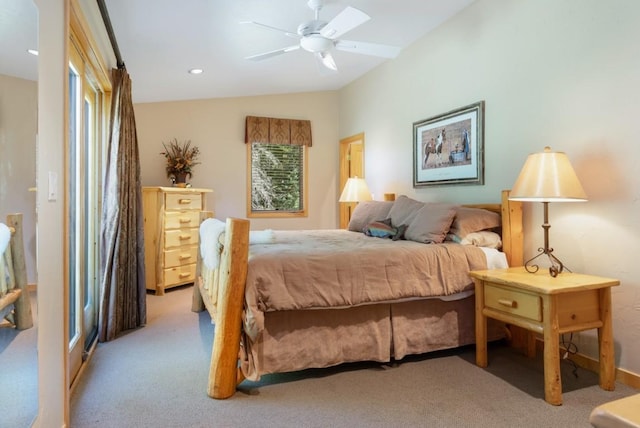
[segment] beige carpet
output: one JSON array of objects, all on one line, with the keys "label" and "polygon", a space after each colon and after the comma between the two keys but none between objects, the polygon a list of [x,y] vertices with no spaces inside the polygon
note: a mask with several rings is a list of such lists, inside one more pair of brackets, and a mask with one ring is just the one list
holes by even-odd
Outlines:
[{"label": "beige carpet", "polygon": [[34,321],[34,327],[25,330],[19,331],[12,326],[3,323],[0,327],[0,427],[22,428],[31,426],[37,414],[37,354],[36,350],[37,336],[37,317],[36,296],[35,292],[31,292],[32,313]]},{"label": "beige carpet", "polygon": [[368,363],[346,365],[334,368],[266,376],[258,383],[244,382],[233,398],[217,401],[205,395],[213,332],[208,313],[191,313],[191,287],[168,292],[165,296],[148,295],[148,325],[110,342],[99,346],[72,397],[71,408],[71,426],[75,428],[88,427],[457,427],[589,427],[588,415],[597,404],[637,393],[633,389],[618,383],[614,392],[600,390],[596,374],[580,369],[575,377],[569,364],[563,363],[564,406],[554,407],[544,401],[543,371],[540,359],[531,360],[500,344],[489,347],[489,369],[475,367],[473,347],[409,358],[391,365]]}]

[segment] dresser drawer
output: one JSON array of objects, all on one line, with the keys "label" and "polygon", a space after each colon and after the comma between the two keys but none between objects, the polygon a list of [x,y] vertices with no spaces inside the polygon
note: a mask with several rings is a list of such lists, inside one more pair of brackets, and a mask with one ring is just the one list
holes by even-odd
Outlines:
[{"label": "dresser drawer", "polygon": [[485,283],[484,292],[485,306],[497,310],[533,320],[538,321],[542,320],[540,296],[512,289],[506,289],[490,283]]},{"label": "dresser drawer", "polygon": [[191,264],[196,262],[198,247],[197,245],[193,245],[185,248],[179,248],[171,250],[164,251],[164,266],[168,268],[170,267],[183,266],[181,265]]},{"label": "dresser drawer", "polygon": [[176,229],[185,228],[198,227],[199,221],[200,211],[183,211],[179,212],[166,212],[165,214],[164,225],[165,229]]},{"label": "dresser drawer", "polygon": [[165,194],[165,206],[166,211],[195,210],[202,210],[202,194],[196,193],[178,193],[174,194]]},{"label": "dresser drawer", "polygon": [[164,283],[165,287],[169,287],[173,285],[184,283],[194,282],[195,278],[196,264],[194,264],[164,269]]},{"label": "dresser drawer", "polygon": [[197,244],[198,242],[199,228],[192,228],[190,229],[183,229],[171,230],[165,231],[165,248],[176,247],[193,244]]}]

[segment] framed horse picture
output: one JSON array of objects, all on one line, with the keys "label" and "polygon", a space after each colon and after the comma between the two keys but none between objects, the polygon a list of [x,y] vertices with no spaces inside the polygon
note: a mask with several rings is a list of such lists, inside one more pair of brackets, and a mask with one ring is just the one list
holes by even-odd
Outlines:
[{"label": "framed horse picture", "polygon": [[483,148],[484,132],[484,100],[422,121],[413,123],[413,186],[418,187],[449,184],[484,184],[484,152]]}]

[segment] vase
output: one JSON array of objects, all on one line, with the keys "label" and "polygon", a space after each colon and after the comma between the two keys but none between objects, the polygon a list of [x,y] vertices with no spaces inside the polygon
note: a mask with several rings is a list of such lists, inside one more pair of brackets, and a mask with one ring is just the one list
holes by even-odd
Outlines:
[{"label": "vase", "polygon": [[178,187],[186,187],[186,183],[187,173],[175,173],[175,186]]}]

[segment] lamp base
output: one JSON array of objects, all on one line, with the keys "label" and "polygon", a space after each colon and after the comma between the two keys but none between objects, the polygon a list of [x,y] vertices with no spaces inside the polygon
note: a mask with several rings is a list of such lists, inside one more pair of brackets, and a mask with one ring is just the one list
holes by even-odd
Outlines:
[{"label": "lamp base", "polygon": [[549,268],[549,273],[551,277],[556,277],[564,271],[564,266],[562,262],[556,257],[552,254],[553,250],[552,248],[539,248],[537,255],[525,262],[524,266],[528,273],[536,273],[539,269],[539,265],[532,263],[532,262],[539,257],[546,254],[550,261],[551,265]]},{"label": "lamp base", "polygon": [[543,204],[544,211],[543,212],[543,222],[542,227],[544,231],[544,247],[538,248],[538,254],[533,257],[526,262],[525,263],[525,269],[530,273],[535,273],[539,270],[539,266],[533,263],[534,260],[543,255],[547,255],[551,263],[551,267],[549,269],[549,274],[553,277],[557,277],[564,269],[563,263],[556,257],[552,253],[554,249],[549,247],[549,231],[550,225],[548,219],[548,202],[544,201]]}]

